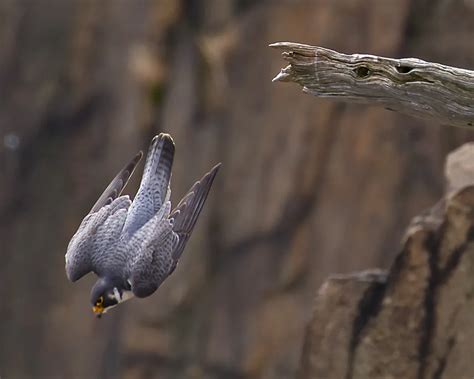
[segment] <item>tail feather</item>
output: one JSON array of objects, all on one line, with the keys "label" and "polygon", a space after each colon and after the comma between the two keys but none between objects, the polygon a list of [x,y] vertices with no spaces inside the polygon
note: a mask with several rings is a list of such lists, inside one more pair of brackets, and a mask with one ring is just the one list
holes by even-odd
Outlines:
[{"label": "tail feather", "polygon": [[173,139],[169,134],[162,133],[152,139],[145,165],[142,182],[143,185],[147,185],[151,182],[155,182],[160,179],[160,184],[169,183],[174,156],[175,147]]},{"label": "tail feather", "polygon": [[156,214],[166,201],[169,191],[169,187],[175,148],[173,140],[169,134],[161,133],[153,139],[149,149],[139,190],[131,206],[125,227],[125,231],[132,234],[142,226]]}]

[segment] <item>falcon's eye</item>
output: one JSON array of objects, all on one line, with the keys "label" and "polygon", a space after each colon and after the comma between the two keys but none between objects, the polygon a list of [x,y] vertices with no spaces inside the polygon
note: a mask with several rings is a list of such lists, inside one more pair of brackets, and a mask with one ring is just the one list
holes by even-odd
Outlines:
[{"label": "falcon's eye", "polygon": [[96,302],[96,306],[101,306],[103,304],[104,300],[103,296],[101,296]]}]

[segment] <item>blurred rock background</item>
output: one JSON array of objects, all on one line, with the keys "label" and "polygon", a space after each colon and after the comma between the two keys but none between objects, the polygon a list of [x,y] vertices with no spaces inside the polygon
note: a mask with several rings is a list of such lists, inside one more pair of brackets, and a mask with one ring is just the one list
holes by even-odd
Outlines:
[{"label": "blurred rock background", "polygon": [[[271,84],[271,79],[285,63],[267,44],[287,40],[324,46],[348,53],[360,52],[397,57],[413,56],[474,70],[474,2],[470,0],[287,0],[269,1],[233,0],[113,0],[105,1],[81,0],[0,1],[0,282],[0,376],[7,378],[217,378],[274,379],[292,378],[298,369],[304,332],[319,284],[331,273],[388,266],[399,248],[399,241],[410,218],[432,204],[442,195],[442,164],[447,152],[474,137],[472,132],[433,125],[380,109],[342,104],[302,94],[297,85]],[[64,275],[64,255],[68,241],[86,212],[119,168],[161,130],[173,134],[177,147],[172,186],[175,202],[214,162],[224,163],[180,266],[154,296],[143,301],[131,300],[97,322],[89,308],[89,291],[94,279],[91,275],[72,286]],[[133,194],[138,185],[137,177],[125,190]]]}]

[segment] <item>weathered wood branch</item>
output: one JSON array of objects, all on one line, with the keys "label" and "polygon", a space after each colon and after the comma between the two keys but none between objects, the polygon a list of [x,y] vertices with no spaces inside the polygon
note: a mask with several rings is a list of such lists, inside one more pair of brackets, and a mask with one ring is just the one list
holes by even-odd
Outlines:
[{"label": "weathered wood branch", "polygon": [[388,109],[449,125],[474,128],[474,71],[467,70],[424,61],[415,58],[393,59],[370,55],[355,54],[348,55],[324,48],[296,43],[280,42],[269,46],[284,50],[283,56],[289,63],[272,81],[293,81],[303,86],[303,91],[317,96],[337,98],[341,100],[365,104],[379,104]]},{"label": "weathered wood branch", "polygon": [[446,195],[436,206],[413,220],[408,230],[400,253],[388,273],[378,272],[368,272],[330,278],[319,290],[313,319],[308,329],[303,355],[301,379],[369,379],[392,378],[421,379],[472,379],[474,375],[473,345],[474,337],[474,144],[466,144],[449,156],[446,166],[447,186]]}]

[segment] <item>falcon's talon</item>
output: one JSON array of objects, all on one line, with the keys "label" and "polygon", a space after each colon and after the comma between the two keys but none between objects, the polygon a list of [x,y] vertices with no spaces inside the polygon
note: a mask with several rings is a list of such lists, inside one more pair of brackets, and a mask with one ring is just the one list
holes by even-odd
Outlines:
[{"label": "falcon's talon", "polygon": [[172,212],[171,209],[169,185],[174,154],[174,143],[170,135],[162,133],[153,138],[147,157],[139,190],[133,202],[126,196],[119,196],[143,155],[140,151],[116,176],[84,219],[75,235],[71,239],[65,256],[67,277],[74,282],[91,271],[97,274],[99,278],[92,289],[91,300],[94,314],[99,318],[110,309],[134,296],[146,297],[152,294],[173,271],[183,251],[201,211],[220,165],[219,163],[199,181],[195,183]]}]

